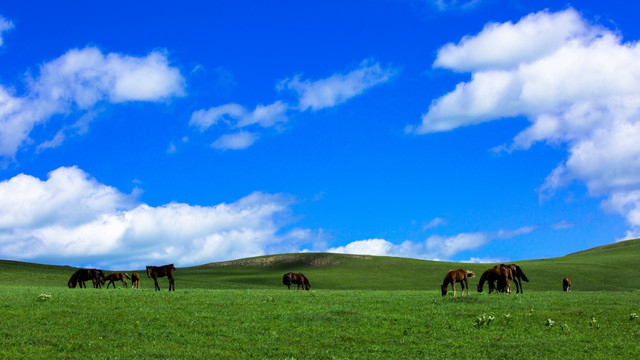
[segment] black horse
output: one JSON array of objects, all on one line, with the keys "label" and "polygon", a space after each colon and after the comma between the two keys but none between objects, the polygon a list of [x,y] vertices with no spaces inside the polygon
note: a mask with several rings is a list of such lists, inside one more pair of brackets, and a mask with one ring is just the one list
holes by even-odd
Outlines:
[{"label": "black horse", "polygon": [[153,278],[154,280],[156,290],[160,291],[160,288],[158,284],[157,277],[168,277],[169,281],[169,291],[175,291],[175,286],[173,277],[175,270],[174,264],[167,264],[169,265],[157,266],[148,266],[146,267],[148,278]]},{"label": "black horse", "polygon": [[289,290],[291,286],[291,284],[297,284],[298,286],[298,291],[302,285],[305,290],[310,290],[310,284],[307,278],[301,273],[293,274],[295,273],[290,272],[283,275],[283,284],[288,287]]},{"label": "black horse", "polygon": [[75,288],[79,284],[81,288],[86,288],[85,280],[92,280],[94,288],[101,288],[101,279],[104,275],[103,271],[98,269],[79,269],[72,275],[68,283],[68,288]]}]

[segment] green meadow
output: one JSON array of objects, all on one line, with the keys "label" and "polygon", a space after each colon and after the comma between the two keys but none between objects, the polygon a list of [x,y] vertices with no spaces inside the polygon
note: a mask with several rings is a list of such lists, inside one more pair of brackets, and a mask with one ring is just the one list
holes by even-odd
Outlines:
[{"label": "green meadow", "polygon": [[[176,292],[168,292],[167,278],[158,279],[163,292],[153,291],[153,282],[141,270],[141,289],[68,289],[66,283],[75,269],[0,260],[0,359],[202,359],[206,358],[277,359],[369,359],[530,358],[629,359],[640,355],[640,240],[635,240],[593,249],[559,258],[518,262],[531,282],[524,283],[524,294],[488,294],[475,291],[480,273],[493,264],[458,264],[398,258],[325,254],[290,254],[269,256],[176,269]],[[479,276],[470,280],[471,294],[457,297],[440,295],[439,286],[447,270],[461,267],[475,271]],[[286,271],[302,271],[311,281],[311,291],[286,290],[280,280]],[[570,293],[561,292],[561,279],[567,276],[573,280],[573,289]]]}]

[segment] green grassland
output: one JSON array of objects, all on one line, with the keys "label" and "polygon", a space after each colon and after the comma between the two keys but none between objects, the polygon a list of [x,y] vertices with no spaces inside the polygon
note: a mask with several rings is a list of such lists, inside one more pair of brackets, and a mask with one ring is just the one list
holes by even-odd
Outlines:
[{"label": "green grassland", "polygon": [[[477,277],[470,280],[471,296],[441,297],[439,287],[447,270],[462,267],[481,273],[491,264],[458,264],[398,258],[325,254],[288,254],[245,259],[176,270],[176,292],[169,292],[166,278],[160,279],[161,292],[153,291],[153,282],[142,273],[141,289],[68,289],[66,283],[75,269],[67,267],[0,261],[0,359],[202,359],[206,358],[287,359],[334,359],[557,358],[612,359],[635,358],[640,352],[640,240],[635,240],[601,247],[559,258],[517,262],[529,278],[524,294],[501,295],[475,292]],[[301,271],[311,280],[312,291],[287,291],[280,281],[285,271]],[[561,292],[561,278],[570,276],[574,284],[571,293]]]}]

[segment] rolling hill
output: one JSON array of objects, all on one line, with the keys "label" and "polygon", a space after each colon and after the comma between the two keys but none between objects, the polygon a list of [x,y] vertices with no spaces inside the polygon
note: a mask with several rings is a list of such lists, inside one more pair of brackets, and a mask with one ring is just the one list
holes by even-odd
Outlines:
[{"label": "rolling hill", "polygon": [[[437,290],[448,270],[462,267],[473,271],[478,275],[469,282],[473,291],[481,273],[496,264],[477,264],[438,262],[405,258],[318,253],[298,253],[264,256],[176,269],[176,286],[178,290],[199,288],[208,289],[274,288],[282,287],[282,275],[287,271],[302,272],[310,279],[312,290],[327,289],[392,290]],[[573,282],[573,291],[626,290],[640,289],[640,239],[602,246],[556,258],[537,260],[517,261],[531,282],[524,284],[525,291],[530,290],[560,290],[562,277],[570,277]],[[44,265],[12,261],[0,261],[0,284],[22,284],[52,286],[65,286],[74,269],[67,266]],[[153,282],[144,275],[144,271],[136,270],[142,275],[141,288],[153,289]],[[160,286],[164,289],[169,288],[166,279],[159,279]]]}]

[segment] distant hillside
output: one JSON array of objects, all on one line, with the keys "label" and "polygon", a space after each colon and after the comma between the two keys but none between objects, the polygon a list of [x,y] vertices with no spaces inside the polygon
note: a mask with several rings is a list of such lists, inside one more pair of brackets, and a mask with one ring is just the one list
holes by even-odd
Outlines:
[{"label": "distant hillside", "polygon": [[[321,253],[297,253],[265,256],[213,263],[187,268],[178,268],[176,272],[176,289],[203,288],[217,289],[238,288],[283,288],[282,275],[287,271],[302,272],[309,278],[313,290],[330,289],[426,290],[437,291],[447,271],[451,269],[464,268],[476,272],[477,277],[470,280],[470,286],[474,289],[482,272],[496,264],[476,264],[441,262],[392,257],[367,256]],[[632,240],[599,247],[557,258],[523,261],[518,262],[531,282],[524,284],[525,291],[530,290],[560,290],[562,278],[569,277],[573,280],[573,291],[622,290],[640,289],[640,240]],[[42,265],[0,260],[0,282],[65,286],[74,269],[67,267]],[[138,270],[142,276],[141,287],[153,289],[153,282],[146,278],[143,270]],[[160,279],[160,284],[163,289],[168,287],[167,279]]]}]

